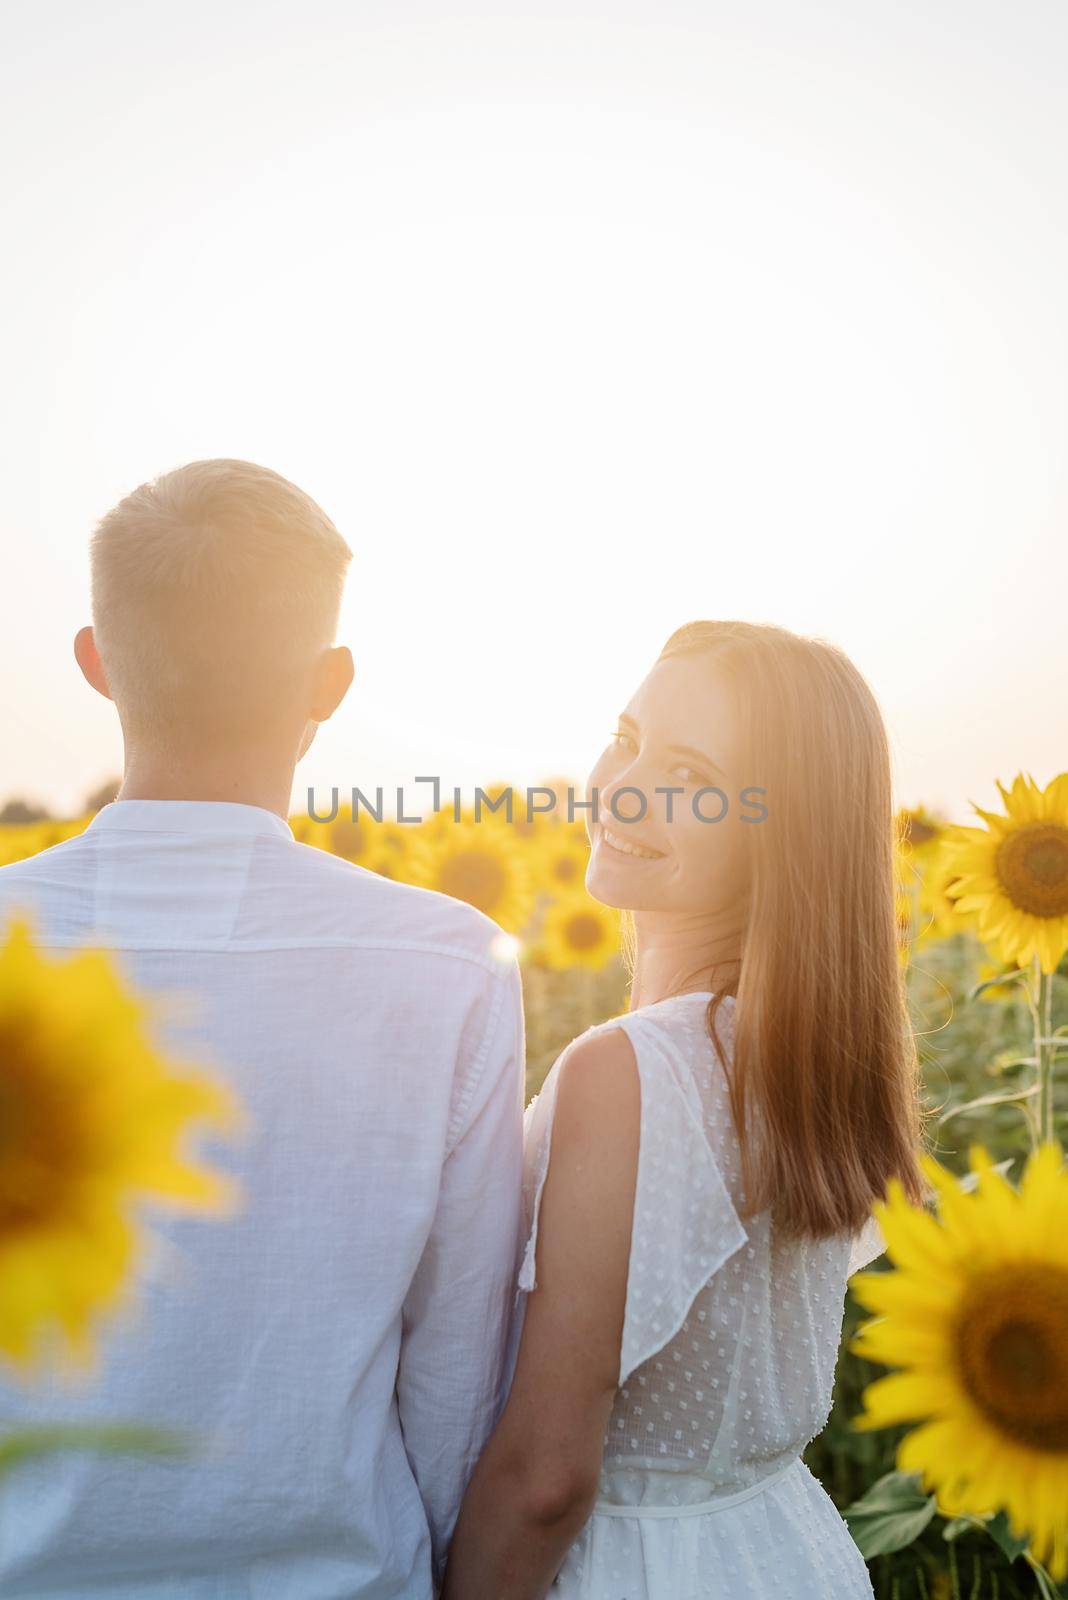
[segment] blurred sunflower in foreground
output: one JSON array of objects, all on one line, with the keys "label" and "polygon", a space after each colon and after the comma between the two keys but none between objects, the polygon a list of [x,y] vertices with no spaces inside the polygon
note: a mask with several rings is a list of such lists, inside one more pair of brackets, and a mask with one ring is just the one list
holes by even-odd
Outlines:
[{"label": "blurred sunflower in foreground", "polygon": [[943,1515],[985,1517],[1004,1508],[1015,1537],[1029,1539],[1031,1552],[1059,1580],[1068,1574],[1068,1177],[1059,1143],[1050,1140],[1031,1154],[1018,1191],[1005,1180],[981,1145],[973,1144],[968,1155],[978,1183],[971,1193],[927,1154],[920,1157],[923,1170],[938,1192],[940,1217],[909,1202],[899,1181],[891,1178],[885,1201],[874,1204],[896,1271],[856,1273],[849,1286],[860,1303],[879,1315],[861,1325],[849,1348],[869,1360],[905,1369],[878,1379],[863,1392],[865,1410],[852,1425],[865,1431],[912,1421],[921,1424],[901,1440],[897,1450],[898,1470],[923,1474],[924,1489],[935,1492]]},{"label": "blurred sunflower in foreground", "polygon": [[87,950],[50,960],[34,944],[28,922],[15,918],[0,945],[0,1353],[21,1369],[33,1369],[49,1354],[91,1367],[93,1318],[116,1302],[136,1254],[137,1234],[130,1212],[134,1200],[149,1196],[182,1209],[226,1210],[236,1195],[223,1176],[188,1162],[179,1144],[191,1121],[205,1119],[225,1129],[238,1123],[238,1106],[223,1088],[198,1075],[174,1072],[146,1031],[146,1006],[125,987],[105,953]]},{"label": "blurred sunflower in foreground", "polygon": [[947,860],[959,875],[948,891],[962,913],[976,913],[978,935],[1002,960],[1024,966],[1037,956],[1043,974],[1052,974],[1068,947],[1068,773],[1062,773],[1042,791],[1029,776],[1017,775],[1010,790],[997,783],[1005,805],[1005,816],[975,808],[986,828],[953,828],[947,846]]}]

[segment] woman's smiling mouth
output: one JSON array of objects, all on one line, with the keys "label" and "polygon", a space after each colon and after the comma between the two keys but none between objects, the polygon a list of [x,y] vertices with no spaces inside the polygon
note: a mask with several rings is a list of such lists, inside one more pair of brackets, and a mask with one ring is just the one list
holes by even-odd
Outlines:
[{"label": "woman's smiling mouth", "polygon": [[655,860],[664,858],[665,853],[629,841],[611,832],[602,822],[600,828],[600,841],[613,852],[627,855],[641,859]]}]

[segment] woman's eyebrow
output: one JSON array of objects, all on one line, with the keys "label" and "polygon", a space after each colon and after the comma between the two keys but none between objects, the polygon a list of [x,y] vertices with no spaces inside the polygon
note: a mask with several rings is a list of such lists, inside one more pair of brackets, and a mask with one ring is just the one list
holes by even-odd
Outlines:
[{"label": "woman's eyebrow", "polygon": [[638,726],[635,720],[625,712],[618,715],[618,724],[621,726],[625,725],[630,728],[638,732]]},{"label": "woman's eyebrow", "polygon": [[670,753],[682,755],[689,758],[698,764],[710,767],[725,776],[724,769],[702,752],[693,747],[682,745],[674,745],[669,747]]}]

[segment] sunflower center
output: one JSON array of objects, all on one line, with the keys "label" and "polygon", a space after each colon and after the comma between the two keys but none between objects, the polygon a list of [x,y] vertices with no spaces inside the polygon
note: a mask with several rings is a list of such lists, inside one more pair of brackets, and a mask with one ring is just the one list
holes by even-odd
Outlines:
[{"label": "sunflower center", "polygon": [[478,850],[463,850],[445,859],[439,869],[438,886],[444,894],[463,900],[488,914],[501,903],[508,886],[507,872],[498,856]]},{"label": "sunflower center", "polygon": [[555,859],[552,866],[552,875],[554,879],[566,885],[574,882],[580,875],[584,875],[584,870],[577,856],[569,855],[562,855]]},{"label": "sunflower center", "polygon": [[579,951],[595,948],[600,942],[602,935],[601,923],[595,914],[587,912],[577,912],[567,919],[565,933],[566,941],[570,948]]},{"label": "sunflower center", "polygon": [[71,1106],[70,1097],[37,1057],[32,1043],[17,1026],[0,1029],[0,1056],[5,1068],[0,1080],[0,1232],[41,1221],[63,1208],[68,1187],[83,1175],[87,1160],[81,1136],[77,1105]]},{"label": "sunflower center", "polygon": [[996,856],[996,873],[1002,889],[1017,909],[1038,917],[1050,918],[1068,915],[1068,828],[1059,823],[1037,822],[1021,826],[1007,835],[998,846]]},{"label": "sunflower center", "polygon": [[957,1353],[964,1386],[975,1404],[1004,1435],[1033,1450],[1068,1452],[1068,1270],[1022,1261],[978,1274],[965,1298],[957,1328]]}]

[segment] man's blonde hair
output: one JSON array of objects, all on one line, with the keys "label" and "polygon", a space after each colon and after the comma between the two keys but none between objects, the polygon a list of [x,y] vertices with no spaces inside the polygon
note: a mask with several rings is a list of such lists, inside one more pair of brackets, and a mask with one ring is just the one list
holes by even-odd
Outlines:
[{"label": "man's blonde hair", "polygon": [[299,488],[270,469],[239,460],[211,459],[191,463],[139,486],[100,521],[90,541],[94,635],[126,734],[178,747],[211,740],[254,741],[300,693],[320,652],[334,641],[346,571],[352,552],[327,515]]}]

